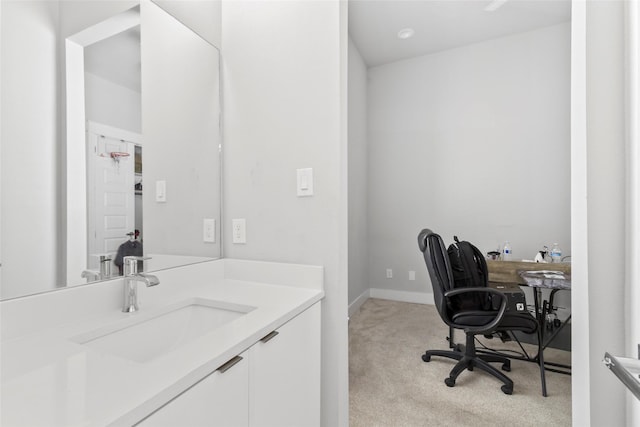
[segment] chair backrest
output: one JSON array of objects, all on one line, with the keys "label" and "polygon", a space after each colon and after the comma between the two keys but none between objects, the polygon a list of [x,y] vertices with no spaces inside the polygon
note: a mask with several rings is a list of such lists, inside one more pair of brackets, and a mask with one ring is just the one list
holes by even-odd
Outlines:
[{"label": "chair backrest", "polygon": [[419,247],[424,257],[431,281],[434,295],[434,302],[441,316],[447,323],[450,321],[447,306],[444,297],[444,293],[454,288],[454,280],[447,249],[440,235],[433,232],[429,229],[424,229],[419,233],[418,240]]}]

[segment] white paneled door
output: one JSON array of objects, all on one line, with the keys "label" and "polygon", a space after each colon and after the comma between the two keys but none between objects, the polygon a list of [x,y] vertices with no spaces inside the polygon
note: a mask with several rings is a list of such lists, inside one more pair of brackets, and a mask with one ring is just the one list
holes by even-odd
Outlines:
[{"label": "white paneled door", "polygon": [[109,254],[114,259],[119,246],[128,239],[127,234],[135,231],[135,205],[134,194],[135,176],[134,172],[135,154],[135,142],[121,138],[123,132],[105,127],[97,128],[90,126],[87,134],[88,140],[88,219],[88,255],[87,263],[88,269],[99,270],[99,256]]}]

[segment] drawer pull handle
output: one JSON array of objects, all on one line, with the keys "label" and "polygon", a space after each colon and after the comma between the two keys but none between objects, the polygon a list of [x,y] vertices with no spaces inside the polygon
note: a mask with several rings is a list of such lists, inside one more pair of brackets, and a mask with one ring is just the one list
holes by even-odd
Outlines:
[{"label": "drawer pull handle", "polygon": [[273,331],[267,335],[260,340],[261,342],[265,343],[269,341],[279,334],[279,332],[275,331]]},{"label": "drawer pull handle", "polygon": [[219,367],[216,371],[219,371],[220,373],[224,373],[238,363],[243,359],[241,356],[235,356],[235,357]]}]

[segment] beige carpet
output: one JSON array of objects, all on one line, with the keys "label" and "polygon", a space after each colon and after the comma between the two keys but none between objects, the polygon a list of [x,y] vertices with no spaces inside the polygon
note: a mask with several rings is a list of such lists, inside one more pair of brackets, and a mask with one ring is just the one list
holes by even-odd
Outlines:
[{"label": "beige carpet", "polygon": [[[538,365],[529,362],[512,360],[512,371],[506,374],[514,381],[513,395],[505,395],[500,389],[502,382],[479,370],[466,371],[460,374],[453,389],[443,383],[456,361],[434,356],[429,363],[422,362],[421,356],[426,349],[447,349],[448,327],[443,323],[434,306],[373,299],[369,299],[351,318],[349,327],[350,387],[350,423],[351,427],[392,426],[571,426],[571,376],[550,372],[546,373],[548,397],[542,397]],[[547,360],[562,363],[570,363],[570,352],[548,349],[544,352]],[[518,348],[496,339],[482,340],[493,348]],[[535,354],[535,346],[525,345],[526,350]],[[457,333],[456,342],[463,340],[463,333]]]}]

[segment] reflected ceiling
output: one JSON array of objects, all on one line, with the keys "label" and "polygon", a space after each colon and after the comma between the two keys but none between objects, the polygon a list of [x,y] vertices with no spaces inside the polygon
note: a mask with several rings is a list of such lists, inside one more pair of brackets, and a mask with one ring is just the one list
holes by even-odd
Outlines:
[{"label": "reflected ceiling", "polygon": [[140,38],[140,26],[138,26],[93,44],[85,50],[85,67],[86,71],[137,92],[141,92],[141,74],[140,69],[141,65]]}]

